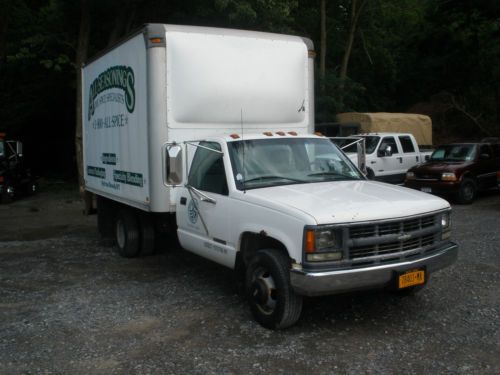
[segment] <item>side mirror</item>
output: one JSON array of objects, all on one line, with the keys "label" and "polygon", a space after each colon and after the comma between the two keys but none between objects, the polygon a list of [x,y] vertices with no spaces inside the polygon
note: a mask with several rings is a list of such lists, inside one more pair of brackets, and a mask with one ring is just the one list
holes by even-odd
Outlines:
[{"label": "side mirror", "polygon": [[379,149],[378,153],[376,154],[380,157],[385,157],[392,156],[392,148],[390,145],[386,145],[385,147]]},{"label": "side mirror", "polygon": [[180,145],[172,144],[167,146],[166,165],[166,181],[168,185],[178,185],[182,183],[183,177],[182,149]]}]

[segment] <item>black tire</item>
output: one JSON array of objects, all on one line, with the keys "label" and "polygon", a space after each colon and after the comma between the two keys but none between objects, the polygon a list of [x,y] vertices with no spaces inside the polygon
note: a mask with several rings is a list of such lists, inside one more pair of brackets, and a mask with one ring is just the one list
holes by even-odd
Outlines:
[{"label": "black tire", "polygon": [[153,254],[155,249],[155,231],[154,222],[152,218],[149,214],[143,214],[139,216],[140,226],[140,233],[141,237],[140,248],[140,254],[145,256]]},{"label": "black tire", "polygon": [[458,203],[463,204],[468,204],[472,203],[475,199],[477,194],[477,186],[474,180],[470,178],[464,178],[461,183],[457,195],[457,199]]},{"label": "black tire", "polygon": [[289,327],[296,323],[300,316],[302,308],[303,298],[295,293],[290,284],[290,262],[288,257],[284,253],[274,249],[267,249],[258,251],[249,263],[246,271],[245,286],[248,302],[255,320],[265,327],[271,329],[281,329]]},{"label": "black tire", "polygon": [[129,210],[125,209],[118,212],[115,223],[115,237],[119,255],[129,258],[138,256],[140,251],[140,240],[139,225],[137,217],[134,213]]},{"label": "black tire", "polygon": [[367,167],[367,172],[366,176],[369,180],[373,180],[375,179],[375,175],[372,169],[368,168]]}]

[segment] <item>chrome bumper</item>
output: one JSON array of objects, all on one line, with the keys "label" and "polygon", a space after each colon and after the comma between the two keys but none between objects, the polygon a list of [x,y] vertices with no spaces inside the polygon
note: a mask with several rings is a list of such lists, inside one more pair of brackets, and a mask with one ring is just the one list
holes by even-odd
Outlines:
[{"label": "chrome bumper", "polygon": [[451,242],[441,248],[437,253],[412,261],[406,261],[398,263],[380,265],[364,268],[341,270],[314,272],[310,272],[302,270],[292,269],[290,274],[291,284],[296,293],[303,295],[312,296],[334,294],[366,289],[375,289],[387,287],[392,281],[396,272],[402,272],[414,268],[418,268],[425,267],[429,275],[452,264],[456,261],[458,254],[458,245]]}]

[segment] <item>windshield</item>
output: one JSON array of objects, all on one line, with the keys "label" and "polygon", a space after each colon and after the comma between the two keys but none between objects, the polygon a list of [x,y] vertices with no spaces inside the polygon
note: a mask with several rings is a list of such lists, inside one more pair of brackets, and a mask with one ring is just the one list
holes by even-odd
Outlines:
[{"label": "windshield", "polygon": [[1,139],[0,141],[0,157],[3,157],[4,155],[4,143]]},{"label": "windshield", "polygon": [[433,153],[430,159],[433,161],[467,161],[474,160],[476,153],[476,149],[475,145],[469,144],[459,144],[455,145],[446,145],[438,147]]},{"label": "windshield", "polygon": [[260,188],[272,186],[342,180],[359,180],[364,178],[347,157],[327,139],[303,138],[287,138],[279,139],[270,139],[249,140],[229,142],[228,147],[236,185],[239,190]]}]

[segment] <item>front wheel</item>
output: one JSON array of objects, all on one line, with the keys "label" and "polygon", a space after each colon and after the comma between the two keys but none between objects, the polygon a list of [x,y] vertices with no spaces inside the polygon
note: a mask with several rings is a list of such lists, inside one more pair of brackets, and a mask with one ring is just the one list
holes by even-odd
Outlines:
[{"label": "front wheel", "polygon": [[290,284],[290,265],[289,258],[283,253],[274,249],[265,249],[257,252],[248,265],[246,273],[245,285],[247,298],[253,315],[256,321],[266,328],[275,329],[280,329],[289,327],[296,323],[300,316],[302,308],[302,296],[296,294],[293,290]]},{"label": "front wheel", "polygon": [[477,187],[475,181],[469,178],[464,178],[460,185],[459,190],[457,196],[458,203],[463,204],[469,204],[473,202],[476,196],[477,192]]}]

